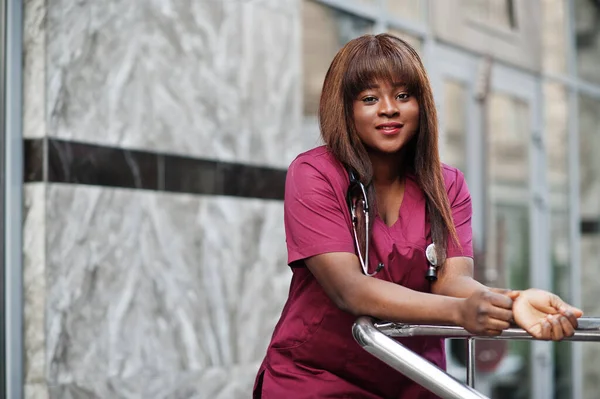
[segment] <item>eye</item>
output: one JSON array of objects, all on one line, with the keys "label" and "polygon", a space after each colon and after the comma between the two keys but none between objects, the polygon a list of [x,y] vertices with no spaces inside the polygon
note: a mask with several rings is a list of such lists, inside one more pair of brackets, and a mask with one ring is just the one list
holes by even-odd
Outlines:
[{"label": "eye", "polygon": [[402,100],[407,100],[410,96],[410,94],[408,93],[399,93],[396,97],[397,99]]},{"label": "eye", "polygon": [[367,96],[362,99],[363,102],[368,104],[373,103],[377,101],[376,97],[372,96]]}]

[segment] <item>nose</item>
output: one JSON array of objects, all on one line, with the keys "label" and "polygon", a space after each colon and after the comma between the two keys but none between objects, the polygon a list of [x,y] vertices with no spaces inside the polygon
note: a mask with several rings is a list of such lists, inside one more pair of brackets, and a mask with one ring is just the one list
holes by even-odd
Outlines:
[{"label": "nose", "polygon": [[399,112],[399,108],[397,102],[392,98],[386,96],[380,100],[380,107],[379,112],[380,116],[385,116],[389,118],[393,117],[398,116]]}]

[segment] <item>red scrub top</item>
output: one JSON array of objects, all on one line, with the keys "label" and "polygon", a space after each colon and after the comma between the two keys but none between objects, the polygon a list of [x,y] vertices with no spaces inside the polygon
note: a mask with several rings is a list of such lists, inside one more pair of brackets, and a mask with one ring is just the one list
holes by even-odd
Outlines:
[{"label": "red scrub top", "polygon": [[[272,399],[375,398],[436,398],[433,394],[365,351],[354,339],[351,330],[356,317],[341,310],[332,302],[304,263],[305,258],[329,252],[355,252],[350,216],[346,201],[346,194],[349,184],[347,172],[325,147],[319,147],[300,155],[291,164],[286,177],[284,213],[288,258],[293,274],[288,298],[257,376],[253,398]],[[370,271],[374,270],[380,261],[386,265],[374,278],[390,281],[416,291],[430,292],[430,283],[424,278],[428,266],[425,254],[426,247],[431,241],[429,227],[426,220],[424,195],[414,178],[408,177],[398,220],[390,228],[378,217],[374,220],[370,248]],[[455,246],[449,239],[447,257],[466,256],[472,258],[471,199],[462,173],[454,168],[444,165],[443,174],[455,224],[462,249]],[[401,343],[445,370],[444,340],[440,338],[413,337],[400,339]]]}]

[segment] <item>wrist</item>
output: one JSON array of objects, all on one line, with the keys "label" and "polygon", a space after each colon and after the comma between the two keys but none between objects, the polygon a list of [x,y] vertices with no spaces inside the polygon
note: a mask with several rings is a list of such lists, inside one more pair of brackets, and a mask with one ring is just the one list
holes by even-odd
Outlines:
[{"label": "wrist", "polygon": [[487,287],[489,291],[507,296],[514,300],[519,297],[522,291],[520,290],[516,290],[501,288]]},{"label": "wrist", "polygon": [[452,307],[451,318],[451,323],[457,326],[462,326],[463,324],[463,308],[465,304],[466,300],[465,298],[454,298],[454,306]]}]

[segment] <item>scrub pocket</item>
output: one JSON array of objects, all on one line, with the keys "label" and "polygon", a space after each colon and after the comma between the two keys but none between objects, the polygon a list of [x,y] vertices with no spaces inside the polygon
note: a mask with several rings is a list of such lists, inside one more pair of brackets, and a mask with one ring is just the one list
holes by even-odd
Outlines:
[{"label": "scrub pocket", "polygon": [[[287,350],[296,348],[304,344],[312,338],[314,334],[318,331],[330,307],[320,302],[320,298],[313,296],[308,296],[309,305],[300,304],[296,303],[299,309],[295,314],[291,314],[277,332],[276,337],[272,342],[271,347],[276,350]],[[330,301],[326,297],[325,300]]]}]

